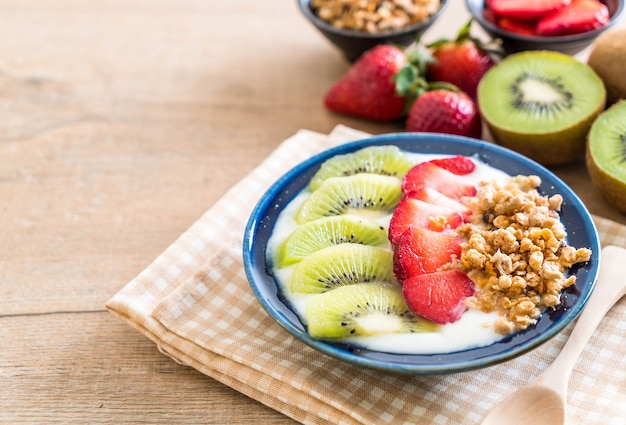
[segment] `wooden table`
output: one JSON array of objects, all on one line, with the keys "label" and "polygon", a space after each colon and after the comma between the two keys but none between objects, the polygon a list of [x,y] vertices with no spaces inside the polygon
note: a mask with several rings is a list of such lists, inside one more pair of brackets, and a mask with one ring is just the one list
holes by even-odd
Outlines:
[{"label": "wooden table", "polygon": [[[292,420],[189,368],[178,365],[158,351],[154,344],[106,311],[103,304],[154,259],[230,187],[253,168],[281,142],[302,127],[326,133],[339,123],[374,133],[402,130],[399,124],[377,124],[334,115],[321,106],[322,93],[349,67],[340,54],[302,18],[293,0],[254,2],[247,0],[0,0],[0,275],[2,280],[0,303],[0,421],[6,423],[126,423],[289,424]],[[576,190],[593,213],[626,223],[626,218],[605,204],[591,185],[582,162],[554,170]],[[452,34],[467,18],[463,2],[455,0],[445,13],[446,24],[439,22],[424,38]]]}]

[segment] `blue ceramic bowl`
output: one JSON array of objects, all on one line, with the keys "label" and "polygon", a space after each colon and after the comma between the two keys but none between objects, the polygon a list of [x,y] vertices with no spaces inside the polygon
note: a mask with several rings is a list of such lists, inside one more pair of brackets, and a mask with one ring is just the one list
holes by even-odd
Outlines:
[{"label": "blue ceramic bowl", "polygon": [[573,55],[583,50],[594,42],[599,35],[614,25],[621,17],[624,11],[624,0],[599,0],[606,5],[609,11],[610,20],[605,26],[585,33],[563,36],[529,36],[517,34],[509,31],[504,30],[485,18],[483,14],[485,0],[466,0],[466,6],[473,18],[490,37],[501,40],[503,49],[505,54],[510,54],[521,51],[530,50],[551,50]]},{"label": "blue ceramic bowl", "polygon": [[310,6],[311,0],[298,0],[298,4],[301,11],[305,18],[333,44],[339,49],[350,62],[354,62],[361,54],[377,45],[389,43],[402,46],[407,46],[416,41],[438,18],[443,12],[449,0],[442,0],[442,4],[438,12],[423,21],[396,31],[373,34],[360,31],[336,28],[316,15]]},{"label": "blue ceramic bowl", "polygon": [[[596,281],[600,258],[600,245],[596,229],[589,213],[579,198],[563,181],[539,164],[517,153],[497,145],[469,138],[433,133],[397,133],[377,136],[339,146],[323,152],[301,163],[281,177],[262,197],[252,213],[244,235],[243,254],[245,269],[252,290],[269,315],[290,333],[303,342],[320,351],[336,358],[357,365],[387,371],[414,374],[436,374],[460,372],[490,366],[516,357],[551,339],[578,316],[589,297]],[[525,330],[506,337],[488,346],[441,354],[395,354],[368,350],[346,344],[319,340],[311,337],[305,327],[281,293],[280,285],[272,275],[272,266],[268,263],[266,249],[279,213],[308,183],[310,179],[324,161],[336,155],[349,153],[370,145],[395,145],[408,152],[471,155],[477,155],[482,161],[509,174],[539,175],[542,180],[540,189],[545,196],[560,192],[564,199],[561,214],[561,218],[568,232],[570,244],[577,247],[588,247],[593,252],[591,261],[570,271],[577,276],[576,284],[564,291],[561,305],[553,311],[545,312],[535,325]]]}]

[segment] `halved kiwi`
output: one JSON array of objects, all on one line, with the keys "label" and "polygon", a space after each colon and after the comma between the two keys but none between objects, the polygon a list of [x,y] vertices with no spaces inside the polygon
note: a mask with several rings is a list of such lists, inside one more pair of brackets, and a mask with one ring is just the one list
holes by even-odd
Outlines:
[{"label": "halved kiwi", "polygon": [[294,269],[290,287],[293,292],[304,293],[323,293],[341,286],[367,282],[396,282],[393,267],[393,253],[386,249],[365,245],[346,243],[333,246],[314,252],[297,264]]},{"label": "halved kiwi", "polygon": [[390,213],[402,197],[401,180],[396,177],[373,174],[357,174],[347,177],[332,177],[327,179],[315,190],[310,195],[300,208],[296,216],[296,222],[300,224],[328,216],[341,215],[349,213],[355,210],[376,211],[385,214]]},{"label": "halved kiwi", "polygon": [[504,146],[519,152],[545,165],[561,164],[571,161],[584,154],[586,137],[592,122],[605,107],[606,90],[601,79],[589,66],[563,53],[548,51],[527,51],[508,56],[486,73],[478,85],[478,102],[481,113],[495,141]]},{"label": "halved kiwi", "polygon": [[375,221],[366,219],[351,215],[343,215],[326,217],[306,223],[296,228],[279,247],[276,258],[278,266],[285,266],[299,262],[312,253],[331,246],[343,243],[355,243],[374,246],[385,247],[389,244],[387,232],[383,226]]},{"label": "halved kiwi", "polygon": [[402,178],[414,164],[408,158],[397,146],[389,145],[383,146],[372,146],[364,148],[348,154],[338,155],[324,162],[309,183],[309,190],[316,190],[324,181],[330,177],[341,177],[349,176],[360,173],[366,173],[377,174]]},{"label": "halved kiwi", "polygon": [[353,336],[368,336],[384,334],[408,332],[431,332],[437,330],[437,325],[412,313],[404,299],[399,285],[395,284],[363,283],[341,287],[309,299],[305,308],[308,331],[313,337],[329,339]]},{"label": "halved kiwi", "polygon": [[621,100],[611,106],[597,118],[593,124],[589,133],[586,155],[586,163],[592,182],[601,195],[612,205],[626,213],[626,101]]}]

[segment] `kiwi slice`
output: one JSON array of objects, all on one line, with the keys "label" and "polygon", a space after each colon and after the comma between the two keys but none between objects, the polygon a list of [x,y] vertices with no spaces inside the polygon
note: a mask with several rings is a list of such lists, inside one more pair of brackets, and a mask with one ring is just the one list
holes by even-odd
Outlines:
[{"label": "kiwi slice", "polygon": [[314,252],[297,264],[294,269],[291,281],[291,291],[299,293],[323,293],[340,286],[369,282],[397,282],[393,270],[393,253],[389,250],[372,246],[348,243],[333,246]]},{"label": "kiwi slice", "polygon": [[398,333],[431,332],[437,330],[437,325],[412,313],[404,299],[399,285],[378,284],[374,283],[363,283],[341,287],[329,292],[315,296],[308,301],[305,308],[306,319],[309,333],[316,338],[329,339],[356,336],[370,336],[383,334]]},{"label": "kiwi slice", "polygon": [[389,242],[387,232],[382,225],[374,221],[351,215],[344,215],[340,216],[330,216],[306,223],[296,228],[279,247],[277,254],[277,264],[282,267],[299,262],[312,253],[331,246],[343,243],[355,243],[383,247],[388,246]]},{"label": "kiwi slice", "polygon": [[368,211],[373,211],[385,214],[390,213],[402,197],[401,180],[396,177],[373,174],[356,174],[348,177],[332,177],[325,180],[303,203],[296,216],[296,222],[300,224],[328,216],[341,215],[353,212],[357,210],[362,210],[361,215]]},{"label": "kiwi slice", "polygon": [[626,213],[626,101],[621,100],[611,106],[598,117],[593,124],[589,133],[586,155],[586,164],[593,184],[606,200],[621,211]]},{"label": "kiwi slice", "polygon": [[478,102],[480,111],[495,141],[504,146],[517,151],[545,165],[551,165],[569,162],[584,154],[587,134],[592,123],[605,106],[606,91],[602,81],[589,66],[563,53],[548,51],[527,51],[508,56],[488,71],[481,80],[478,87]]},{"label": "kiwi slice", "polygon": [[402,178],[414,164],[402,152],[397,146],[389,145],[383,146],[372,146],[364,148],[348,154],[338,155],[324,162],[309,183],[310,190],[316,190],[328,177],[341,177],[349,176],[360,173],[366,173],[377,174]]}]

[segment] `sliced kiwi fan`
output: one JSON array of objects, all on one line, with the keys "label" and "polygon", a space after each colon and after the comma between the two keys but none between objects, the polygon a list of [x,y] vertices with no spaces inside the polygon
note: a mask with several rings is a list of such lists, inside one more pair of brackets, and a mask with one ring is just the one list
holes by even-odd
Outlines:
[{"label": "sliced kiwi fan", "polygon": [[302,293],[324,293],[340,286],[370,282],[396,282],[393,267],[393,254],[389,250],[372,246],[350,243],[344,243],[319,250],[309,255],[295,266],[293,273],[290,287],[293,292]]},{"label": "sliced kiwi fan", "polygon": [[373,174],[356,174],[348,177],[332,177],[325,180],[307,199],[302,205],[296,216],[296,222],[303,223],[328,216],[348,214],[352,210],[365,210],[376,211],[386,214],[390,213],[402,197],[401,181],[396,177]]},{"label": "sliced kiwi fan", "polygon": [[308,222],[296,228],[279,247],[277,255],[276,262],[280,267],[296,263],[300,261],[312,253],[331,246],[343,243],[355,243],[382,247],[386,247],[389,243],[387,231],[383,226],[375,221],[352,215],[342,215],[340,216],[331,216]]},{"label": "sliced kiwi fan", "polygon": [[368,336],[393,333],[422,332],[431,332],[437,330],[437,325],[412,313],[404,299],[399,284],[383,284],[362,283],[341,287],[313,297],[306,303],[306,320],[309,332],[313,337],[330,339],[354,336]]},{"label": "sliced kiwi fan", "polygon": [[361,173],[367,173],[398,177],[402,178],[414,164],[407,158],[397,146],[389,145],[383,146],[371,146],[356,151],[352,153],[335,156],[324,162],[309,183],[309,190],[316,190],[325,180],[331,177],[343,177]]}]

